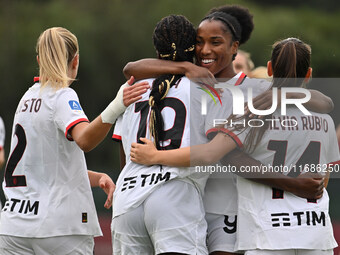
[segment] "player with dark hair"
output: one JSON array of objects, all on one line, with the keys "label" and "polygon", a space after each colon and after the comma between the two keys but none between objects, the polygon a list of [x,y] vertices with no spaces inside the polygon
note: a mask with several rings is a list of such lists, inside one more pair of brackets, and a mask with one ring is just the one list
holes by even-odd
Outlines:
[{"label": "player with dark hair", "polygon": [[[325,188],[322,197],[316,200],[309,200],[298,197],[290,193],[253,182],[240,177],[237,181],[238,197],[238,223],[239,231],[237,241],[237,247],[241,250],[247,250],[246,255],[264,255],[268,254],[281,255],[312,255],[333,254],[333,250],[337,245],[333,235],[333,230],[329,215],[329,198]],[[337,148],[335,129],[333,119],[328,115],[311,112],[312,116],[307,116],[294,106],[288,106],[285,118],[296,120],[296,126],[289,130],[279,125],[278,130],[271,127],[253,128],[237,136],[246,144],[245,150],[253,157],[260,161],[265,165],[271,165],[275,167],[286,167],[284,174],[294,177],[306,172],[320,172],[324,176],[328,167],[340,163],[340,157]],[[268,74],[273,76],[272,87],[280,88],[285,87],[302,87],[311,76],[312,70],[310,66],[311,52],[311,47],[297,38],[288,38],[274,43],[271,59],[268,63]],[[303,128],[305,119],[316,121],[321,120],[324,126],[319,128],[315,125],[307,130]],[[276,110],[270,118],[275,119],[282,118],[280,111]]]},{"label": "player with dark hair", "polygon": [[[138,141],[142,137],[152,137],[156,146],[162,150],[166,150],[190,146],[190,81],[182,75],[175,75],[170,72],[156,79],[148,80],[152,84],[152,90],[144,94],[141,100],[130,106],[125,112],[122,118],[117,121],[113,137],[121,140],[126,154],[126,164],[119,176],[114,196],[112,228],[113,254],[208,254],[206,246],[206,232],[207,224],[204,217],[204,210],[201,196],[203,191],[207,175],[195,175],[187,168],[170,167],[157,165],[149,167],[131,162],[130,153],[131,144]],[[171,60],[170,62],[187,61],[193,61],[196,32],[193,26],[184,16],[176,15],[171,15],[162,19],[157,25],[154,31],[153,41],[159,58]],[[147,120],[150,111],[150,121]]]},{"label": "player with dark hair", "polygon": [[[235,73],[232,63],[239,45],[246,42],[249,38],[253,28],[252,16],[245,7],[227,5],[212,10],[202,21],[197,29],[196,57],[198,65],[206,68],[205,73],[202,68],[186,62],[181,63],[150,59],[136,61],[127,65],[125,69],[126,74],[132,74],[140,78],[154,75],[158,75],[170,70],[175,73],[184,73],[189,77],[208,73],[208,78],[204,77],[200,80],[204,82],[212,82],[216,77],[223,81],[228,80],[230,84],[239,86],[244,92],[249,88],[253,88],[253,94],[257,95],[267,89],[271,85],[263,80],[254,80],[246,78],[244,73]],[[237,215],[237,195],[235,183],[232,176],[228,178],[213,174],[208,180],[205,190],[204,201],[208,224],[208,246],[210,254],[229,254],[235,251]],[[232,112],[232,100],[227,92],[221,96],[223,103],[222,108],[216,108],[211,100],[208,105],[208,114],[203,116],[192,107],[191,112],[191,119],[196,124],[191,126],[192,136],[196,139],[191,139],[191,145],[209,142],[205,134],[212,128],[214,119],[226,119]],[[144,164],[166,164],[180,166],[180,159],[173,156],[174,162],[164,161],[155,163],[151,161],[150,153],[142,145],[138,144],[140,148],[139,153],[146,153],[136,159],[134,154],[138,152],[131,151],[132,160]],[[312,92],[312,100],[305,106],[324,111],[330,111],[330,99],[316,91]],[[192,101],[191,105],[199,108],[201,103]],[[312,187],[318,186],[321,182],[314,180]],[[251,160],[243,154],[242,161]],[[170,156],[165,156],[166,160],[171,160]],[[191,93],[195,93],[195,89],[191,88]],[[147,142],[146,138],[141,141]],[[185,154],[182,154],[183,157],[185,161]],[[209,74],[214,75],[213,79]]]}]

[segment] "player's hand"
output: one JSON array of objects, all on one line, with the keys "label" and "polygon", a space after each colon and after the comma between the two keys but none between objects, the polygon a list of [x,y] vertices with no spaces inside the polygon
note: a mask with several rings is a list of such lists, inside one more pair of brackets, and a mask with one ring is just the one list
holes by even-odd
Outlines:
[{"label": "player's hand", "polygon": [[135,84],[133,84],[134,82],[134,78],[132,75],[129,80],[126,82],[131,86],[124,88],[123,93],[123,102],[126,107],[133,103],[142,98],[142,96],[141,95],[147,91],[150,87],[150,86],[147,81],[142,82],[139,82]]},{"label": "player's hand", "polygon": [[194,65],[195,64],[191,64],[189,69],[185,72],[185,76],[194,82],[195,82],[200,85],[205,86],[203,85],[208,85],[214,87],[214,85],[218,83],[216,79],[212,73],[206,68]]},{"label": "player's hand", "polygon": [[132,161],[136,163],[146,165],[150,165],[157,164],[155,157],[158,151],[152,141],[146,138],[140,138],[140,140],[145,143],[144,144],[136,143],[132,143],[130,153],[131,162]]},{"label": "player's hand", "polygon": [[100,178],[99,181],[99,187],[104,190],[104,191],[107,195],[107,197],[106,201],[104,205],[105,208],[108,209],[112,206],[113,197],[113,193],[115,189],[116,186],[115,185],[111,178],[106,174],[103,173]]},{"label": "player's hand", "polygon": [[304,173],[295,178],[297,182],[296,189],[292,193],[300,197],[310,199],[319,199],[322,197],[324,188],[324,179],[320,174],[316,173],[312,173],[308,172],[309,173]]}]

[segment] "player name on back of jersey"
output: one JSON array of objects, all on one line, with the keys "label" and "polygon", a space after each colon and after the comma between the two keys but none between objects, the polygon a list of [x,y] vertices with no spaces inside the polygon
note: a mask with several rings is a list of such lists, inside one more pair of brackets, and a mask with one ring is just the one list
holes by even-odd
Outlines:
[{"label": "player name on back of jersey", "polygon": [[319,131],[326,133],[328,132],[329,126],[328,120],[320,116],[311,115],[301,116],[290,116],[282,115],[278,116],[272,116],[272,118],[266,121],[270,121],[269,128],[271,130],[295,131],[297,131],[301,130],[304,131],[310,130]]},{"label": "player name on back of jersey", "polygon": [[19,105],[16,114],[26,112],[29,113],[35,113],[39,112],[40,108],[41,108],[42,100],[41,98],[30,98],[32,99],[22,100]]},{"label": "player name on back of jersey", "polygon": [[16,213],[20,213],[30,215],[35,214],[33,215],[38,215],[39,209],[39,201],[24,200],[20,199],[12,198],[8,200],[6,200],[3,210],[5,212],[7,211]]}]

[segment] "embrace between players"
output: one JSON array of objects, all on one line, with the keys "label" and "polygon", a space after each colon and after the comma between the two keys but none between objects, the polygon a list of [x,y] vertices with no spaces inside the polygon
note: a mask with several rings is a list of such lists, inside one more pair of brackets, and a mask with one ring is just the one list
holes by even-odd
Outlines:
[{"label": "embrace between players", "polygon": [[[1,214],[0,233],[0,246],[4,254],[49,254],[53,250],[54,254],[93,254],[93,237],[101,234],[93,201],[90,186],[100,186],[108,193],[107,208],[113,203],[112,236],[113,254],[222,254],[244,253],[248,255],[259,254],[332,254],[336,245],[328,212],[329,200],[323,176],[299,172],[297,177],[290,173],[271,173],[267,175],[238,176],[231,174],[209,174],[195,171],[195,166],[217,163],[228,165],[279,165],[339,164],[339,155],[333,120],[326,114],[333,109],[332,100],[317,91],[311,91],[311,99],[303,105],[315,116],[327,121],[328,130],[302,130],[301,110],[294,107],[287,107],[287,116],[297,120],[298,130],[275,129],[268,124],[260,128],[212,126],[215,119],[227,119],[232,113],[233,102],[229,90],[218,90],[221,105],[216,106],[212,100],[207,102],[207,114],[201,114],[201,98],[213,84],[224,82],[231,86],[238,86],[244,93],[251,87],[255,98],[254,105],[257,110],[271,107],[271,88],[302,87],[311,76],[311,47],[297,38],[288,38],[275,43],[268,66],[268,74],[273,77],[271,81],[247,78],[243,72],[235,73],[232,63],[240,45],[248,40],[253,29],[252,16],[246,8],[228,5],[213,9],[202,20],[197,29],[183,16],[171,15],[162,19],[154,29],[153,42],[159,59],[147,59],[129,63],[123,71],[127,77],[133,76],[138,80],[145,79],[131,86],[133,80],[129,80],[129,85],[123,85],[116,98],[93,122],[89,122],[79,103],[77,95],[69,86],[76,77],[79,63],[77,38],[65,28],[51,28],[42,33],[37,44],[38,61],[40,68],[40,80],[26,92],[19,104],[13,124],[13,137],[3,185],[7,201]],[[83,152],[93,149],[104,139],[117,118],[113,138],[121,141],[125,154],[124,166],[115,186],[107,175],[87,170]],[[30,112],[25,105],[33,100],[35,105]],[[278,109],[269,117],[280,118]],[[289,98],[300,98],[299,94],[291,93]],[[248,119],[246,115],[229,118]]]}]

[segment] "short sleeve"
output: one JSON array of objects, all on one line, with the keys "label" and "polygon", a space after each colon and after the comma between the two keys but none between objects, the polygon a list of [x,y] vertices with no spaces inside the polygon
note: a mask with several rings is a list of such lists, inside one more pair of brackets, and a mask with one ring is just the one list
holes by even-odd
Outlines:
[{"label": "short sleeve", "polygon": [[74,126],[82,122],[88,122],[88,119],[83,110],[79,102],[78,96],[74,90],[70,88],[68,88],[58,92],[58,97],[56,103],[55,116],[55,120],[59,129],[63,131],[65,135],[68,140],[73,141],[73,140],[69,132]]},{"label": "short sleeve", "polygon": [[117,120],[115,125],[112,137],[113,140],[117,142],[121,142],[122,140],[122,135],[121,130],[123,119],[122,114]]},{"label": "short sleeve", "polygon": [[328,165],[332,167],[335,165],[340,165],[340,156],[339,151],[338,142],[335,129],[334,123],[330,116],[328,116],[329,118],[328,123],[330,123],[329,128],[330,135],[329,136],[328,145],[327,143],[324,147],[327,151],[327,152],[323,154],[326,156],[326,160],[325,160]]}]

